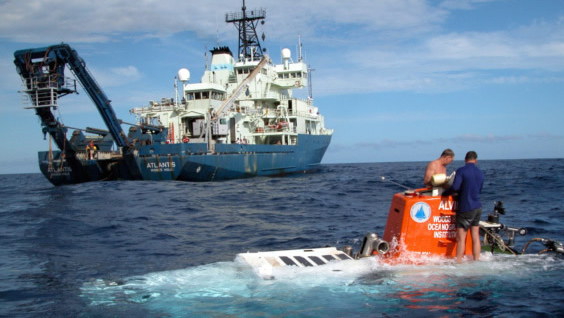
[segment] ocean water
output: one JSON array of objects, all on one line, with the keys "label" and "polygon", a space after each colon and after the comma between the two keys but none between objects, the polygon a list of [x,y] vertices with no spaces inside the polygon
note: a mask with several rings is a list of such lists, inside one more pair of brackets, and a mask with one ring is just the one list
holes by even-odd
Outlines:
[{"label": "ocean water", "polygon": [[[209,183],[124,181],[91,183],[53,188],[40,174],[0,175],[0,317],[394,317],[468,317],[560,317],[564,315],[564,257],[552,254],[536,254],[545,247],[532,244],[527,255],[513,256],[483,253],[481,261],[455,264],[450,260],[431,259],[424,265],[385,265],[374,259],[341,262],[314,268],[279,268],[271,281],[257,276],[252,269],[235,257],[242,252],[352,245],[357,251],[363,235],[369,232],[383,234],[391,198],[394,193],[420,186],[426,162],[323,165],[319,172],[272,178],[259,178]],[[549,238],[564,242],[564,159],[479,161],[486,176],[482,198],[485,219],[496,201],[504,201],[507,213],[500,221],[511,226],[528,228],[528,236],[516,237],[516,247],[522,247],[530,238]],[[454,161],[449,171],[461,166],[464,162]]]}]

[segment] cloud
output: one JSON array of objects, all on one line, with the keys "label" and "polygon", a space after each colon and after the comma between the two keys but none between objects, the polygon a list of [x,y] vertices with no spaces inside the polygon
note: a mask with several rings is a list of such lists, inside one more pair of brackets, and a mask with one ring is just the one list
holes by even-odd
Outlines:
[{"label": "cloud", "polygon": [[112,73],[113,73],[120,76],[131,78],[136,78],[140,76],[139,72],[136,67],[132,66],[129,66],[125,67],[115,68],[111,69]]},{"label": "cloud", "polygon": [[[527,25],[514,25],[507,29],[482,31],[444,30],[445,24],[459,9],[472,10],[491,2],[487,0],[465,0],[436,3],[420,0],[360,0],[350,4],[337,0],[325,0],[270,2],[256,0],[246,2],[248,10],[266,6],[266,24],[259,26],[259,32],[266,32],[268,49],[281,47],[279,43],[297,42],[298,35],[302,35],[306,57],[310,57],[317,71],[313,73],[315,85],[314,94],[323,95],[363,92],[409,91],[434,93],[461,90],[490,84],[517,85],[535,81],[564,81],[564,75],[553,73],[564,72],[564,20],[549,21],[537,20]],[[67,3],[61,0],[25,1],[7,0],[0,3],[0,37],[13,41],[24,42],[51,43],[63,41],[77,43],[118,42],[135,39],[156,38],[164,42],[171,41],[173,35],[191,32],[203,38],[232,41],[236,36],[236,29],[225,23],[225,12],[239,12],[241,3],[228,0],[211,0],[205,5],[187,1],[169,1],[165,4],[152,0],[93,1],[78,0]],[[115,76],[117,80],[101,79],[109,85],[117,85],[119,80],[133,81],[141,75],[125,67],[119,74],[106,71],[96,73]],[[523,74],[532,70],[552,72],[549,80],[545,74]]]},{"label": "cloud", "polygon": [[[193,32],[202,37],[223,36],[225,32],[234,32],[231,27],[225,28],[225,12],[230,11],[240,11],[240,3],[228,0],[210,0],[205,5],[191,1],[163,1],[149,0],[144,1],[130,0],[115,1],[109,0],[90,1],[82,0],[67,1],[59,0],[32,0],[23,2],[16,0],[5,0],[0,5],[0,37],[20,42],[50,43],[54,41],[81,42],[107,42],[128,34],[149,37],[166,37],[179,32],[188,31]],[[320,35],[326,31],[343,26],[354,25],[364,30],[379,31],[402,30],[402,32],[412,32],[434,28],[438,21],[442,21],[447,13],[443,10],[429,5],[424,0],[385,0],[377,1],[365,0],[355,1],[353,6],[338,0],[313,0],[301,1],[268,2],[267,27],[275,39],[290,35],[295,37],[300,34]],[[258,1],[247,1],[248,10],[265,3]],[[269,25],[277,26],[269,29]]]},{"label": "cloud", "polygon": [[520,84],[532,82],[530,78],[526,76],[499,76],[501,77],[492,78],[490,81],[495,84]]},{"label": "cloud", "polygon": [[476,143],[494,143],[511,141],[522,140],[525,138],[519,135],[500,135],[488,134],[484,135],[468,134],[464,134],[450,138],[440,138],[436,139],[436,142],[443,143],[465,143],[469,142]]},{"label": "cloud", "polygon": [[91,70],[94,76],[100,83],[101,87],[114,87],[119,86],[130,83],[140,80],[143,76],[138,70],[135,66],[125,66],[123,67],[112,68],[108,70],[99,69]]},{"label": "cloud", "polygon": [[540,133],[530,134],[527,136],[533,139],[549,141],[555,140],[556,141],[560,141],[564,139],[564,136],[562,135],[557,135],[545,132],[538,132]]},{"label": "cloud", "polygon": [[[491,134],[482,135],[468,134],[464,134],[450,138],[439,138],[427,140],[400,140],[383,138],[379,141],[369,142],[360,142],[349,146],[337,145],[332,146],[332,151],[343,151],[353,149],[366,149],[377,150],[399,148],[403,147],[407,148],[425,146],[436,144],[448,144],[477,143],[498,143],[503,142],[523,140],[524,136],[510,135],[505,135],[499,136]],[[541,134],[537,136],[532,136],[535,138],[556,138],[557,136]]]},{"label": "cloud", "polygon": [[[341,53],[341,58],[337,64],[325,61],[330,68],[325,70],[326,74],[318,81],[322,86],[316,86],[316,91],[324,93],[342,93],[347,91],[360,92],[403,91],[428,92],[446,92],[477,87],[493,83],[502,85],[509,84],[513,85],[534,82],[563,82],[564,75],[564,29],[558,30],[562,34],[562,39],[554,36],[555,24],[536,25],[516,30],[481,32],[452,32],[444,34],[431,34],[409,42],[357,46]],[[528,37],[529,28],[535,28],[536,38]],[[349,78],[357,79],[353,86]]]},{"label": "cloud", "polygon": [[498,31],[486,32],[453,32],[445,34],[431,35],[415,43],[410,44],[409,50],[403,44],[392,46],[365,46],[360,50],[351,51],[347,56],[347,62],[362,61],[362,66],[378,69],[384,72],[392,72],[400,69],[421,73],[463,71],[467,70],[520,69],[542,68],[552,70],[564,70],[564,39],[553,39],[549,36],[544,36],[551,28],[547,27],[544,31],[540,31],[535,40],[528,39],[512,34],[512,31],[502,32]]},{"label": "cloud", "polygon": [[446,9],[453,10],[469,10],[474,9],[476,8],[478,4],[489,2],[497,1],[499,0],[447,0],[442,2],[439,6]]},{"label": "cloud", "polygon": [[77,0],[73,1],[53,0],[32,0],[23,2],[15,0],[7,0],[0,3],[0,37],[20,42],[50,43],[55,41],[78,42],[88,43],[112,41],[127,34],[136,34],[140,36],[167,36],[182,31],[192,31],[202,36],[212,36],[216,30],[214,17],[218,7],[228,8],[231,1],[225,0],[215,0],[215,5],[203,5],[194,2],[180,1],[170,1],[165,4],[160,1],[149,0],[145,1],[124,0],[120,1],[104,0],[95,1]]},{"label": "cloud", "polygon": [[522,140],[523,138],[522,136],[516,135],[500,135],[502,136],[492,134],[482,135],[465,134],[454,138],[453,141],[460,141],[464,142],[468,141],[479,142],[500,142],[505,141]]},{"label": "cloud", "polygon": [[366,142],[358,143],[354,144],[353,148],[368,148],[376,150],[377,149],[385,149],[401,147],[410,147],[414,146],[427,145],[431,144],[431,142],[423,140],[412,140],[406,141],[387,139],[382,139],[381,141],[375,142]]}]

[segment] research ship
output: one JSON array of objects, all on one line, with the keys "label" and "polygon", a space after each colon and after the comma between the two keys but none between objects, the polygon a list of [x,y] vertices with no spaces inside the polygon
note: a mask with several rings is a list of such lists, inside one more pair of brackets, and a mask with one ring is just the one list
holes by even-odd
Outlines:
[{"label": "research ship", "polygon": [[[282,50],[280,64],[273,64],[257,34],[257,25],[264,22],[267,12],[263,9],[247,10],[243,0],[242,12],[226,13],[225,22],[234,24],[239,32],[239,46],[235,55],[227,46],[212,48],[211,60],[199,82],[192,82],[189,69],[180,69],[175,80],[175,97],[149,101],[147,105],[131,109],[130,113],[135,117],[135,123],[127,123],[117,118],[109,100],[87,69],[84,61],[67,43],[42,48],[19,50],[14,53],[16,66],[23,83],[22,94],[25,108],[34,109],[41,120],[44,136],[49,135],[49,150],[38,153],[41,172],[55,185],[60,185],[103,180],[156,180],[211,181],[312,171],[318,168],[332,137],[333,130],[325,128],[323,116],[313,102],[309,69],[302,57],[301,42],[295,55],[287,48]],[[55,116],[61,96],[77,92],[77,79],[95,104],[107,128],[73,128],[64,124]],[[308,90],[308,97],[299,98],[293,95],[294,88]],[[75,79],[66,78],[64,72],[66,65],[73,72]],[[127,135],[122,128],[122,124],[130,126]],[[52,150],[53,141],[60,150]]]}]

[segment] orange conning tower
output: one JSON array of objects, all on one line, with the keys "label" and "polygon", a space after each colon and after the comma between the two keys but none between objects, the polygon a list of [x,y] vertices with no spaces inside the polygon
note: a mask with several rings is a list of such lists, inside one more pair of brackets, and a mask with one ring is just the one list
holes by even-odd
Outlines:
[{"label": "orange conning tower", "polygon": [[[424,255],[433,255],[449,257],[456,257],[456,237],[455,214],[457,203],[451,196],[432,195],[431,189],[419,189],[412,191],[407,191],[395,194],[392,200],[383,239],[391,243],[389,257],[398,257],[401,253],[406,252]],[[466,243],[466,255],[472,255],[472,240],[468,232]],[[394,248],[393,242],[399,243]]]}]

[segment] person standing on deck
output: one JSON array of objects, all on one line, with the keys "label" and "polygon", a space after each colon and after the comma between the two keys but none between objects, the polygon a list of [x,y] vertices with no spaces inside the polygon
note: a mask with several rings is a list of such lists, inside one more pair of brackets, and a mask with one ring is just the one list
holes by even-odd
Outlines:
[{"label": "person standing on deck", "polygon": [[482,190],[484,179],[484,173],[476,166],[477,160],[477,153],[474,151],[469,151],[465,157],[465,166],[458,168],[452,186],[442,194],[447,195],[456,192],[458,193],[458,210],[456,213],[456,237],[457,241],[456,258],[456,262],[461,262],[465,251],[467,233],[469,228],[471,233],[472,241],[472,252],[474,261],[479,259],[481,249],[479,233],[479,223],[482,211],[482,207],[479,195]]}]

